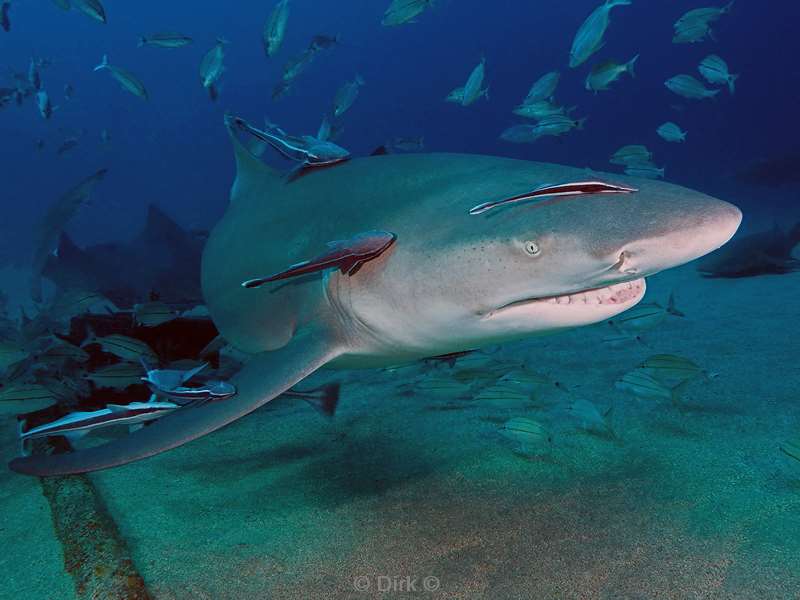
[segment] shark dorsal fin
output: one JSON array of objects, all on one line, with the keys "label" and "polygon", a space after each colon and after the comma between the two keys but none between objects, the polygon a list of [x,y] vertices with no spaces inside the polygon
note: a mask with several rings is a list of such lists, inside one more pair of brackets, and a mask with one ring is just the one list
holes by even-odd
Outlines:
[{"label": "shark dorsal fin", "polygon": [[261,201],[261,193],[265,192],[269,195],[269,190],[284,184],[282,174],[277,170],[265,164],[248,150],[238,137],[232,122],[233,117],[226,114],[225,121],[233,148],[237,171],[236,179],[231,191],[231,203],[237,203],[241,198],[258,196]]}]

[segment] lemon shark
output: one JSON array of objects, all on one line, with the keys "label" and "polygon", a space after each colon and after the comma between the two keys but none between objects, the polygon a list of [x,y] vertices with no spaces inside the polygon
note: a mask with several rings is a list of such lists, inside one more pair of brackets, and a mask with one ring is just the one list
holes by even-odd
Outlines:
[{"label": "lemon shark", "polygon": [[[550,164],[479,155],[441,154],[381,155],[350,160],[333,167],[310,171],[292,183],[250,154],[229,125],[238,169],[226,213],[209,236],[202,259],[202,291],[214,322],[228,341],[253,357],[232,382],[238,391],[232,398],[198,407],[182,409],[135,433],[106,444],[59,455],[20,457],[9,463],[14,471],[37,475],[77,473],[108,468],[155,455],[205,435],[257,409],[320,368],[374,368],[443,355],[601,322],[634,306],[645,294],[645,277],[703,256],[726,243],[741,224],[741,211],[731,204],[676,185]],[[365,257],[356,269],[328,268],[308,272],[309,259],[324,251],[329,241],[353,239],[369,231],[388,232],[379,251]],[[254,277],[294,271],[301,275],[268,277],[251,286]]]}]

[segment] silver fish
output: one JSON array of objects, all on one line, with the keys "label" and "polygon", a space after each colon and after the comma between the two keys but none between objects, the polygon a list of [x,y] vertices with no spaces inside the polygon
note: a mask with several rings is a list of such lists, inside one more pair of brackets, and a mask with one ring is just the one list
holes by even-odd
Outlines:
[{"label": "silver fish", "polygon": [[272,57],[278,52],[282,44],[284,37],[289,15],[289,0],[280,0],[271,13],[264,25],[262,36],[264,50],[267,57]]},{"label": "silver fish", "polygon": [[626,73],[632,77],[635,77],[635,64],[639,57],[638,54],[626,63],[620,64],[613,61],[606,61],[595,66],[585,80],[585,89],[595,92],[609,90],[608,86]]},{"label": "silver fish", "polygon": [[333,108],[333,116],[338,118],[352,106],[358,96],[360,89],[365,83],[363,79],[360,75],[356,75],[355,79],[342,85],[337,92],[334,99]]},{"label": "silver fish", "polygon": [[625,173],[630,176],[651,179],[663,178],[665,175],[665,167],[660,168],[651,163],[647,164],[639,164],[626,166]]},{"label": "silver fish", "polygon": [[42,118],[48,120],[51,118],[54,111],[48,95],[45,90],[39,90],[36,94],[37,107]]},{"label": "silver fish", "polygon": [[541,119],[552,115],[565,113],[565,108],[552,103],[550,100],[541,100],[533,103],[520,105],[513,110],[512,113],[526,118]]},{"label": "silver fish", "polygon": [[[445,97],[445,101],[453,103],[462,104],[464,97],[464,86],[461,86],[454,89]],[[484,88],[479,94],[477,99],[484,97],[488,100],[489,98],[489,88]]]},{"label": "silver fish", "polygon": [[634,144],[624,146],[617,150],[612,156],[609,162],[612,164],[622,165],[624,166],[649,163],[653,156],[651,152],[643,145]]},{"label": "silver fish", "polygon": [[687,132],[682,130],[678,125],[672,122],[665,122],[657,128],[657,134],[666,141],[679,143],[680,142],[684,142],[686,138]]},{"label": "silver fish", "polygon": [[479,63],[472,71],[464,87],[463,96],[461,100],[461,106],[468,106],[475,102],[482,94],[483,86],[483,81],[485,77],[485,58],[481,58]]},{"label": "silver fish", "polygon": [[727,63],[718,55],[712,54],[703,59],[698,67],[699,72],[709,83],[717,85],[727,85],[731,95],[735,93],[735,82],[740,75],[730,73]]},{"label": "silver fish", "polygon": [[674,25],[676,29],[692,23],[704,23],[708,24],[716,21],[724,15],[729,13],[734,5],[733,0],[723,7],[713,7],[699,8],[690,10],[679,18]]},{"label": "silver fish", "polygon": [[212,100],[216,100],[218,93],[216,85],[225,70],[224,63],[225,52],[224,47],[227,41],[219,37],[214,47],[205,54],[201,62],[200,69],[200,75],[201,83],[208,91],[209,95]]},{"label": "silver fish", "polygon": [[549,99],[553,96],[560,80],[560,74],[557,70],[542,75],[531,87],[522,104],[531,104]]},{"label": "silver fish", "polygon": [[408,23],[413,23],[415,18],[432,5],[433,0],[393,0],[385,12],[382,21],[382,26],[396,26]]},{"label": "silver fish", "polygon": [[107,70],[114,79],[118,81],[122,88],[132,94],[146,100],[148,99],[148,93],[142,82],[138,78],[128,71],[122,68],[108,64],[108,55],[104,55],[100,64],[93,69],[96,71]]},{"label": "silver fish", "polygon": [[717,95],[720,90],[711,90],[707,88],[698,80],[690,75],[684,74],[679,74],[665,81],[665,86],[674,93],[685,98],[692,99],[700,99],[711,98]]},{"label": "silver fish", "polygon": [[617,6],[624,6],[632,4],[632,0],[607,0],[604,4],[598,7],[590,14],[577,31],[571,48],[569,65],[572,69],[584,63],[588,58],[602,47],[604,35],[609,23],[610,10]]},{"label": "silver fish", "polygon": [[107,23],[107,18],[105,10],[103,6],[99,0],[72,0],[74,8],[93,19],[104,24]]},{"label": "silver fish", "polygon": [[172,32],[161,32],[145,36],[140,36],[138,44],[139,47],[147,46],[161,48],[172,49],[184,47],[193,43],[193,39],[189,36],[180,33]]}]

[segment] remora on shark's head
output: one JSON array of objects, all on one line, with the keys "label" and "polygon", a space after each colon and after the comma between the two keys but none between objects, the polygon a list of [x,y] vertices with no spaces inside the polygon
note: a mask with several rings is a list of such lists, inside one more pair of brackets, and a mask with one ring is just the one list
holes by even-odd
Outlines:
[{"label": "remora on shark's head", "polygon": [[[233,381],[238,394],[222,402],[181,410],[121,440],[68,454],[19,458],[11,462],[12,470],[39,475],[84,472],[116,466],[162,452],[213,431],[255,410],[321,367],[374,367],[460,351],[603,321],[635,305],[644,296],[644,277],[689,262],[725,244],[738,227],[742,216],[738,208],[698,192],[661,182],[596,173],[590,179],[639,190],[633,193],[582,194],[506,204],[483,214],[468,214],[475,205],[517,197],[548,184],[587,181],[586,170],[488,156],[441,154],[386,155],[358,159],[312,173],[291,183],[253,157],[232,134],[238,169],[228,210],[205,246],[202,269],[203,291],[208,308],[223,337],[240,349],[256,355]],[[368,230],[394,234],[393,246],[371,257],[354,275],[333,268],[249,289],[240,284],[319,255],[330,241],[351,239]]]}]

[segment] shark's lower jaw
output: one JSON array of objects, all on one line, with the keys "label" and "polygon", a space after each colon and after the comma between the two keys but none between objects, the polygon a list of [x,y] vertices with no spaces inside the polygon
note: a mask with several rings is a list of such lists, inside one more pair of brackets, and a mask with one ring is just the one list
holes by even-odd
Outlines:
[{"label": "shark's lower jaw", "polygon": [[515,313],[537,313],[542,311],[560,313],[569,320],[568,313],[580,312],[582,316],[577,320],[590,322],[594,320],[602,320],[630,308],[640,301],[644,295],[646,289],[645,278],[614,284],[608,286],[588,289],[568,294],[526,299],[509,303],[486,314],[484,319],[490,319]]}]

